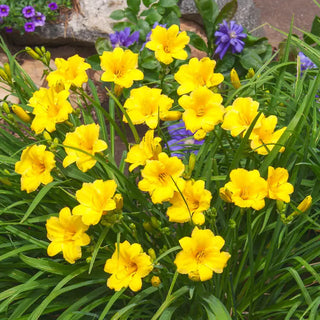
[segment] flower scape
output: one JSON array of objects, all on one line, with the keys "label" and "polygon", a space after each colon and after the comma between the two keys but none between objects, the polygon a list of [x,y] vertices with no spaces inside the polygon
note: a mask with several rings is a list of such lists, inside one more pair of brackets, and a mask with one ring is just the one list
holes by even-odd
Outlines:
[{"label": "flower scape", "polygon": [[[75,55],[67,59],[57,58],[53,69],[49,66],[47,50],[26,48],[27,54],[44,63],[46,86],[38,88],[22,72],[13,56],[9,55],[10,63],[0,68],[0,79],[21,101],[14,104],[7,100],[2,100],[0,117],[5,125],[0,131],[0,222],[1,272],[8,278],[2,285],[0,310],[5,309],[11,319],[36,319],[45,317],[49,314],[58,319],[196,319],[287,319],[296,312],[297,319],[304,319],[305,313],[316,315],[319,302],[319,221],[319,211],[309,210],[318,206],[313,198],[319,199],[319,151],[317,147],[319,123],[315,96],[319,83],[318,77],[303,75],[305,83],[296,74],[279,76],[280,68],[268,67],[243,71],[240,67],[224,71],[219,62],[208,56],[200,59],[190,56],[193,38],[177,24],[150,21],[150,29],[139,32],[127,26],[111,34],[109,46],[92,60]],[[239,55],[243,49],[247,35],[241,25],[224,20],[215,30],[215,54],[222,60],[231,55]],[[101,69],[99,85],[107,94],[107,107],[100,102],[96,84],[88,76],[87,71],[92,68]],[[23,8],[24,19],[33,19],[28,30],[45,19],[29,5]],[[297,62],[303,70],[317,68],[300,53]],[[8,5],[0,5],[1,18],[6,18],[10,9]],[[48,4],[49,10],[57,10],[56,3]],[[308,126],[308,137],[303,135],[304,126]],[[278,85],[279,78],[286,82]],[[295,95],[301,100],[294,102]]]}]

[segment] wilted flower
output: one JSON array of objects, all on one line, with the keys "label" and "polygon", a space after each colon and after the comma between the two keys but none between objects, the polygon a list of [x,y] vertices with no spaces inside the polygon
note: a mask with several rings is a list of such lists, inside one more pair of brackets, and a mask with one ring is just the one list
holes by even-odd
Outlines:
[{"label": "wilted flower", "polygon": [[35,14],[35,9],[31,6],[27,6],[22,9],[22,14],[23,14],[25,18],[32,18]]},{"label": "wilted flower", "polygon": [[274,168],[270,166],[268,168],[268,177],[267,181],[268,185],[268,197],[271,199],[279,200],[283,201],[287,203],[290,202],[290,194],[294,192],[294,188],[292,184],[287,182],[287,181],[289,177],[288,171],[284,168],[278,167],[280,168]]},{"label": "wilted flower", "polygon": [[158,154],[162,152],[162,148],[160,143],[162,138],[158,137],[154,138],[154,130],[148,130],[140,143],[133,146],[130,149],[124,162],[132,163],[129,168],[129,172],[133,170],[140,165],[143,166],[145,165],[147,160],[158,160]]},{"label": "wilted flower", "polygon": [[[124,102],[124,107],[133,124],[141,124],[145,123],[150,129],[154,129],[158,126],[159,119],[164,120],[171,120],[180,119],[182,113],[178,111],[169,111],[174,101],[167,96],[161,93],[161,89],[155,88],[150,88],[146,86],[143,86],[138,88],[130,90],[130,97]],[[123,121],[127,123],[127,120],[125,116],[123,116]]]},{"label": "wilted flower", "polygon": [[200,60],[200,61],[196,58],[191,58],[188,64],[182,65],[174,76],[175,79],[180,85],[176,92],[180,95],[188,93],[199,87],[205,86],[209,88],[219,85],[224,79],[224,76],[220,73],[213,73],[216,65],[216,61],[206,57]]},{"label": "wilted flower", "polygon": [[143,179],[137,184],[140,190],[149,192],[153,203],[159,203],[170,200],[173,196],[175,191],[182,190],[184,189],[185,181],[181,177],[184,171],[185,167],[181,160],[176,157],[170,157],[165,153],[163,152],[158,155],[158,160],[148,160],[145,167],[141,172]]},{"label": "wilted flower", "polygon": [[85,172],[90,169],[96,164],[96,160],[92,157],[95,153],[104,151],[108,147],[106,142],[102,140],[99,140],[99,131],[100,127],[96,124],[90,124],[88,125],[82,125],[76,128],[74,132],[70,132],[66,134],[66,137],[63,143],[67,155],[63,161],[63,166],[66,167],[75,162],[77,166],[81,171]]},{"label": "wilted flower", "polygon": [[36,12],[36,14],[32,17],[32,21],[34,22],[35,27],[42,26],[46,25],[45,24],[46,18],[45,14],[44,16],[41,12]]},{"label": "wilted flower", "polygon": [[186,129],[194,133],[194,138],[198,140],[202,140],[208,132],[212,131],[216,125],[222,121],[225,110],[221,103],[223,99],[221,95],[214,93],[206,87],[198,87],[189,96],[185,95],[179,98],[178,103],[185,111],[183,114],[183,120],[185,123]]},{"label": "wilted flower", "polygon": [[77,54],[70,57],[66,60],[62,58],[56,58],[55,63],[57,67],[57,70],[53,71],[48,74],[47,79],[49,86],[54,87],[62,87],[68,90],[72,84],[77,87],[81,87],[83,83],[87,82],[88,78],[86,70],[90,68],[89,64],[84,61],[86,60]]},{"label": "wilted flower", "polygon": [[117,31],[109,35],[110,41],[112,45],[113,49],[114,48],[117,46],[129,47],[130,46],[139,40],[139,31],[136,31],[134,32],[130,35],[131,30],[130,27],[128,27],[123,30],[119,31]]},{"label": "wilted flower", "polygon": [[33,108],[33,112],[32,112],[35,116],[33,120],[31,125],[31,129],[35,131],[36,135],[42,132],[46,129],[48,132],[52,132],[56,130],[56,124],[63,122],[67,120],[70,113],[74,110],[68,100],[69,94],[68,90],[63,90],[58,92],[53,88],[41,88],[37,91],[35,91],[29,101],[29,105]]},{"label": "wilted flower", "polygon": [[53,2],[52,2],[48,4],[49,9],[53,11],[58,9],[58,7],[57,3]]},{"label": "wilted flower", "polygon": [[299,52],[298,55],[300,58],[301,71],[305,71],[306,69],[310,69],[317,68],[317,66],[312,62],[310,58],[306,56],[303,52]]},{"label": "wilted flower", "polygon": [[188,44],[190,39],[185,31],[179,32],[179,25],[173,25],[168,29],[164,28],[159,25],[153,29],[150,37],[150,41],[146,43],[146,48],[155,51],[155,56],[157,60],[165,64],[170,64],[173,60],[173,58],[177,59],[184,60],[188,57],[188,53],[184,49],[187,44]]},{"label": "wilted flower", "polygon": [[244,42],[241,40],[247,37],[247,33],[243,33],[243,26],[239,25],[234,21],[230,21],[230,27],[225,19],[222,24],[219,25],[219,29],[215,32],[216,42],[217,47],[214,54],[219,54],[220,59],[224,59],[223,58],[229,48],[231,48],[232,53],[239,53],[243,50],[244,46]]},{"label": "wilted flower", "polygon": [[77,206],[72,210],[73,215],[78,215],[82,217],[82,222],[87,225],[96,225],[100,221],[101,217],[109,211],[116,209],[116,203],[113,197],[115,193],[117,186],[116,182],[113,180],[109,180],[105,181],[101,180],[97,180],[92,183],[84,183],[81,189],[76,192],[76,199],[81,204]]},{"label": "wilted flower", "polygon": [[9,15],[10,7],[8,5],[2,4],[0,6],[0,18],[1,18],[5,17]]},{"label": "wilted flower", "polygon": [[38,188],[41,183],[45,185],[53,181],[53,177],[52,177],[50,172],[55,166],[54,154],[50,151],[46,151],[46,145],[34,145],[30,146],[23,150],[20,161],[16,162],[15,167],[15,172],[21,175],[21,190],[26,190],[27,193],[34,191]]},{"label": "wilted flower", "polygon": [[47,234],[48,239],[51,241],[47,249],[48,256],[54,256],[62,251],[64,259],[68,262],[72,264],[78,259],[82,257],[81,247],[90,244],[90,238],[85,232],[89,227],[81,222],[81,217],[71,215],[70,209],[67,206],[60,211],[59,217],[52,217],[48,219],[46,224]]},{"label": "wilted flower", "polygon": [[228,252],[221,251],[221,250],[225,243],[224,239],[220,236],[215,236],[212,231],[208,229],[202,230],[195,227],[190,237],[185,237],[179,240],[179,242],[182,248],[182,251],[178,253],[174,262],[177,267],[177,271],[182,274],[187,274],[190,279],[194,281],[205,281],[211,279],[213,275],[213,272],[218,273],[222,273],[224,268],[226,267],[227,262],[231,256]]},{"label": "wilted flower", "polygon": [[171,156],[176,156],[182,158],[184,154],[192,151],[193,153],[197,154],[198,150],[195,148],[195,144],[199,146],[203,144],[205,140],[198,140],[194,139],[192,131],[186,129],[184,123],[181,119],[180,121],[174,124],[170,125],[167,129],[171,139],[168,140],[167,143],[171,152]]},{"label": "wilted flower", "polygon": [[24,26],[25,31],[28,32],[34,32],[35,30],[35,26],[34,22],[26,22]]},{"label": "wilted flower", "polygon": [[138,54],[133,53],[130,49],[124,51],[122,48],[118,47],[111,52],[104,51],[100,57],[101,63],[101,67],[105,72],[101,75],[101,80],[107,82],[113,82],[121,87],[128,88],[133,85],[133,81],[138,80],[142,80],[144,76],[143,72],[141,70],[137,69],[138,65]]},{"label": "wilted flower", "polygon": [[13,28],[11,27],[5,27],[4,29],[6,33],[12,33],[13,32]]},{"label": "wilted flower", "polygon": [[247,208],[251,207],[256,210],[260,210],[265,206],[265,202],[264,198],[268,195],[268,185],[266,180],[261,177],[259,171],[255,170],[249,171],[245,169],[239,168],[231,171],[230,176],[230,183],[229,181],[219,193],[226,197],[226,189],[228,192],[228,198],[231,197],[232,202],[236,205],[242,208]]},{"label": "wilted flower", "polygon": [[203,180],[199,180],[195,181],[191,180],[187,180],[181,195],[180,192],[175,191],[173,198],[169,200],[172,205],[167,210],[167,214],[169,218],[169,221],[174,222],[183,223],[192,220],[194,224],[201,225],[205,222],[205,218],[203,212],[210,208],[210,202],[212,197],[211,192],[205,189],[205,184]]},{"label": "wilted flower", "polygon": [[116,244],[115,243],[116,249],[111,258],[107,260],[104,269],[105,272],[112,274],[108,280],[107,285],[110,289],[114,289],[116,291],[129,287],[133,291],[139,291],[142,286],[142,278],[146,277],[153,269],[152,261],[149,255],[143,252],[141,245],[137,243],[131,245],[127,240],[122,243]]}]

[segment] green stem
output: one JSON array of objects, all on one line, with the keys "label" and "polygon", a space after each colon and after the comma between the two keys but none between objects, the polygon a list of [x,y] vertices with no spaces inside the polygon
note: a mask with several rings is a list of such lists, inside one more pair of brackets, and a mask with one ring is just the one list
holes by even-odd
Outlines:
[{"label": "green stem", "polygon": [[[115,130],[113,126],[111,124],[110,127],[110,149],[112,157],[113,158],[114,158],[115,152]],[[110,95],[109,98],[109,113],[111,118],[115,121],[115,103],[112,97]],[[112,85],[111,91],[114,92],[114,85]]]},{"label": "green stem", "polygon": [[248,320],[252,319],[251,314],[252,316],[252,310],[253,294],[254,274],[254,263],[253,250],[252,231],[252,222],[251,211],[250,211],[246,213],[247,215],[247,228],[248,238],[249,258],[250,271],[249,286],[250,301],[249,304],[249,315]]}]

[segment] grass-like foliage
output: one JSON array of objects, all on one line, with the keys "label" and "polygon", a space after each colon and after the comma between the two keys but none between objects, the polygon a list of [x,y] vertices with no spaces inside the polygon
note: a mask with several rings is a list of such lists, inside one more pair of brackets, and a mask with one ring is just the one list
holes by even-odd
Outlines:
[{"label": "grass-like foliage", "polygon": [[[45,49],[27,50],[30,55],[43,62],[48,87],[38,89],[2,41],[0,45],[10,61],[0,70],[1,90],[7,90],[8,95],[1,103],[0,164],[0,319],[55,319],[62,320],[91,319],[162,319],[262,320],[319,319],[320,291],[320,224],[319,220],[320,176],[319,130],[320,120],[318,96],[320,56],[320,38],[311,33],[304,33],[316,43],[311,45],[289,34],[281,56],[276,53],[244,78],[236,73],[221,74],[213,59],[191,59],[186,50],[189,38],[177,25],[154,28],[150,40],[142,50],[133,51],[117,47],[101,53],[99,60],[89,59],[90,65],[77,55],[67,60],[56,59],[56,69],[50,70]],[[288,60],[293,46],[314,62],[314,68],[303,69],[303,59]],[[87,78],[86,70],[92,66],[103,70],[100,83]],[[105,88],[108,99],[106,105],[99,101],[98,86]],[[19,98],[19,105],[10,104],[10,94]]]}]

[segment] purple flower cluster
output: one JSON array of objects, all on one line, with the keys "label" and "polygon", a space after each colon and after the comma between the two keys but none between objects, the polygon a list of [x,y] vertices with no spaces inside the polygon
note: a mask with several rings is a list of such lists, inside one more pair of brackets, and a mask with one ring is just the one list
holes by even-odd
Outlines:
[{"label": "purple flower cluster", "polygon": [[109,35],[112,46],[114,48],[117,46],[129,47],[130,46],[139,40],[139,31],[137,31],[133,32],[130,36],[131,31],[130,27],[128,27],[123,30],[119,31],[117,31],[114,33]]},{"label": "purple flower cluster", "polygon": [[25,32],[34,32],[36,27],[43,26],[44,26],[46,20],[46,16],[44,15],[40,12],[36,12],[34,8],[31,6],[26,6],[22,9],[22,13],[25,18],[30,20],[26,22],[24,26]]},{"label": "purple flower cluster", "polygon": [[298,55],[300,58],[301,70],[302,72],[308,69],[313,69],[318,67],[312,62],[310,58],[303,54],[303,52],[299,52]]},{"label": "purple flower cluster", "polygon": [[224,20],[222,24],[219,25],[219,29],[215,32],[216,42],[217,47],[214,54],[219,54],[220,59],[222,59],[230,47],[232,53],[240,53],[243,49],[245,44],[242,40],[247,37],[247,33],[243,33],[243,26],[239,25],[234,21],[230,21],[230,27],[226,20]]},{"label": "purple flower cluster", "polygon": [[168,132],[171,138],[171,139],[167,141],[169,148],[171,152],[171,156],[176,156],[182,158],[186,152],[192,152],[196,154],[198,153],[197,147],[194,145],[202,145],[204,142],[204,140],[199,141],[194,139],[192,131],[186,130],[184,122],[181,120],[173,125],[168,126]]}]

